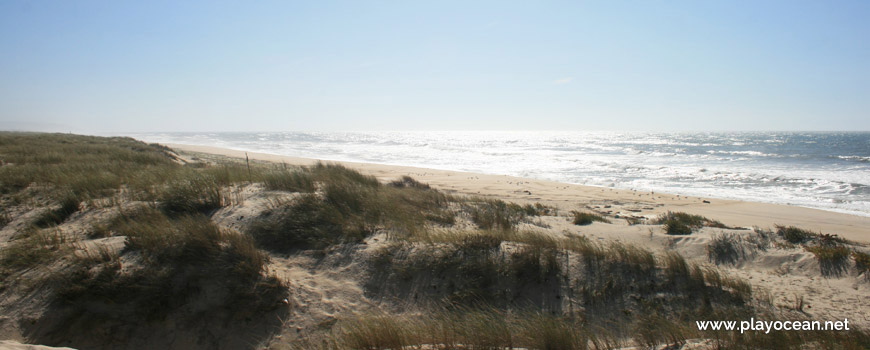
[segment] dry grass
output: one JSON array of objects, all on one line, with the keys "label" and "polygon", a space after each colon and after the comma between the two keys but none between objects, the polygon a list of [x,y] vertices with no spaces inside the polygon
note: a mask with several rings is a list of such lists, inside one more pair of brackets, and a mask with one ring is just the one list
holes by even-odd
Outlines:
[{"label": "dry grass", "polygon": [[313,180],[317,187],[321,189],[318,193],[307,193],[266,213],[262,219],[253,224],[248,231],[264,249],[285,252],[297,249],[321,249],[331,245],[358,242],[378,230],[389,230],[395,235],[406,236],[426,228],[427,221],[443,225],[453,225],[455,214],[448,209],[448,197],[437,191],[420,186],[383,186],[376,179],[339,165],[329,164],[319,164],[301,171]]},{"label": "dry grass", "polygon": [[776,234],[788,242],[794,244],[802,244],[814,242],[821,245],[837,245],[850,243],[836,235],[819,233],[813,232],[793,226],[786,226],[776,225]]},{"label": "dry grass", "polygon": [[584,212],[573,211],[573,224],[578,225],[589,225],[596,221],[606,223],[610,223],[610,221],[604,217],[600,215],[592,213]]},{"label": "dry grass", "polygon": [[[223,297],[213,302],[215,306],[261,310],[275,306],[282,294],[283,284],[273,276],[268,276],[264,269],[269,257],[257,248],[249,237],[217,227],[206,217],[200,215],[171,217],[154,208],[144,207],[138,211],[113,219],[108,229],[128,238],[123,255],[135,255],[141,260],[138,268],[126,272],[121,270],[120,256],[99,254],[97,259],[79,259],[66,270],[58,272],[55,278],[60,281],[58,295],[67,304],[79,307],[96,303],[121,304],[132,308],[139,317],[159,318],[196,298],[203,297],[201,293],[217,293]],[[104,315],[98,313],[80,316],[98,318]]]},{"label": "dry grass", "polygon": [[703,216],[690,214],[682,212],[675,212],[669,211],[652,220],[652,224],[657,224],[664,225],[664,228],[667,234],[674,235],[689,235],[695,230],[704,227],[726,228],[728,227],[718,221],[709,219]]},{"label": "dry grass", "polygon": [[862,274],[864,275],[866,279],[870,279],[870,254],[865,253],[856,251],[852,251],[852,257],[854,261],[856,270],[859,275]]},{"label": "dry grass", "polygon": [[[300,348],[399,349],[413,347],[451,348],[610,349],[633,344],[645,347],[679,344],[690,338],[716,338],[718,348],[772,348],[816,344],[830,348],[866,348],[870,341],[863,331],[844,333],[784,332],[771,337],[694,331],[694,319],[745,319],[762,314],[751,305],[752,286],[715,268],[691,263],[674,252],[659,256],[644,248],[619,243],[601,244],[579,237],[520,230],[517,226],[535,216],[556,214],[555,209],[542,205],[520,205],[492,199],[449,197],[407,176],[384,186],[374,178],[335,164],[320,164],[307,168],[248,167],[237,163],[180,165],[168,149],[123,138],[108,139],[62,135],[0,133],[0,189],[7,203],[37,202],[37,194],[56,199],[50,212],[0,252],[0,289],[6,288],[10,276],[47,265],[65,266],[52,277],[58,302],[72,310],[69,321],[83,321],[98,330],[104,321],[137,317],[156,321],[185,307],[192,312],[181,320],[213,316],[232,321],[259,316],[276,306],[288,287],[264,270],[269,256],[257,247],[283,252],[357,243],[375,232],[388,231],[391,241],[371,256],[372,275],[365,282],[367,297],[377,301],[402,300],[410,312],[402,314],[377,313],[344,319],[314,342],[298,344]],[[215,226],[206,215],[227,203],[227,187],[242,182],[261,182],[269,190],[301,193],[292,200],[278,204],[250,227],[250,236]],[[91,223],[90,237],[127,236],[125,248],[118,253],[103,247],[82,255],[71,254],[76,245],[54,225],[64,225],[79,210],[87,210],[89,200],[122,195],[128,199],[143,199],[152,203],[103,222]],[[739,241],[725,236],[715,238],[708,252],[713,260],[730,258],[741,248],[768,249],[771,235],[758,234]],[[724,227],[720,223],[694,215],[668,212],[661,223],[676,222],[692,229],[704,226]],[[835,236],[815,235],[811,241],[819,256],[842,261]],[[856,252],[851,255],[866,273],[870,259]],[[459,221],[472,223],[480,230],[459,230],[450,228]]]},{"label": "dry grass", "polygon": [[465,199],[462,203],[462,210],[468,214],[471,220],[479,228],[485,230],[513,230],[526,215],[526,210],[521,206],[515,203],[510,203],[496,199],[488,199],[473,197]]},{"label": "dry grass", "polygon": [[832,277],[837,277],[841,276],[849,270],[849,259],[853,252],[847,247],[840,245],[818,245],[816,246],[805,246],[804,249],[814,254],[819,264],[823,276]]},{"label": "dry grass", "polygon": [[735,264],[746,255],[740,236],[735,234],[725,233],[713,235],[711,241],[706,247],[707,254],[710,261],[716,264]]},{"label": "dry grass", "polygon": [[[657,312],[644,313],[628,324],[600,327],[590,324],[583,319],[528,310],[504,311],[488,307],[462,308],[445,306],[425,309],[419,313],[394,314],[379,312],[368,313],[341,320],[333,331],[323,333],[295,344],[292,348],[305,349],[497,349],[520,348],[529,349],[620,349],[635,346],[642,348],[678,348],[692,339],[709,339],[714,349],[793,349],[802,348],[825,349],[865,349],[870,343],[870,334],[860,328],[846,332],[816,331],[776,331],[766,334],[762,332],[745,332],[718,330],[698,331],[694,323],[699,317],[670,317]],[[754,316],[758,319],[771,319],[801,321],[807,319],[790,315],[762,312],[749,314],[733,310],[724,310],[712,316],[716,319],[741,319]]]},{"label": "dry grass", "polygon": [[[5,287],[36,269],[51,267],[53,271],[46,280],[32,281],[31,286],[53,296],[54,301],[75,310],[69,317],[96,323],[123,317],[135,319],[159,317],[178,310],[181,305],[201,304],[204,293],[215,298],[213,306],[255,310],[273,307],[286,288],[283,283],[263,271],[269,256],[256,248],[250,237],[217,228],[205,215],[227,203],[226,187],[232,184],[256,178],[266,170],[258,169],[252,172],[235,163],[190,166],[181,164],[169,148],[142,143],[128,138],[110,138],[57,134],[0,133],[0,190],[4,202],[19,206],[26,212],[29,207],[52,206],[34,220],[33,225],[0,250],[0,280]],[[96,199],[108,198],[120,208],[121,201],[147,200],[153,203],[133,212],[125,212],[106,222],[84,223],[92,228],[85,235],[63,234],[64,230],[52,227],[65,225],[71,216],[81,210],[92,210]],[[127,236],[126,247],[120,252],[114,252],[103,246],[83,251],[82,239],[114,235]]]}]

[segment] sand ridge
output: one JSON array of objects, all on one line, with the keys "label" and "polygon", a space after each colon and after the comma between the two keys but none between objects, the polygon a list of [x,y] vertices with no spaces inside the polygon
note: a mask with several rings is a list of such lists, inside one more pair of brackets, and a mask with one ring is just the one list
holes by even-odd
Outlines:
[{"label": "sand ridge", "polygon": [[[350,162],[337,162],[375,176],[382,180],[391,180],[406,174],[447,193],[488,196],[521,203],[539,202],[568,210],[577,209],[578,205],[594,207],[604,212],[610,211],[611,215],[652,217],[667,211],[682,211],[714,218],[730,226],[772,228],[776,225],[792,225],[814,231],[835,234],[856,242],[870,243],[870,217],[866,217],[802,207],[764,203],[695,197],[653,192],[578,185],[500,175],[480,174],[456,171],[430,169],[413,167]],[[196,152],[265,161],[295,165],[311,165],[319,160],[313,159],[235,150],[217,147],[176,144],[166,144],[170,147],[187,152]]]}]

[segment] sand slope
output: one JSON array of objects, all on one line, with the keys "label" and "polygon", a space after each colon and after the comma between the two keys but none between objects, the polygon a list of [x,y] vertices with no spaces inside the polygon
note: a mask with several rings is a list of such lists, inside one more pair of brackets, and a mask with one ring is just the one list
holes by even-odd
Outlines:
[{"label": "sand slope", "polygon": [[[600,205],[603,210],[617,214],[643,216],[654,216],[669,210],[680,211],[711,217],[731,226],[772,228],[775,224],[792,225],[806,229],[839,235],[847,239],[870,244],[870,218],[815,209],[773,204],[682,196],[662,193],[644,192],[568,184],[549,181],[528,179],[501,175],[492,175],[366,163],[338,162],[385,180],[407,175],[447,192],[491,196],[522,203],[539,201],[546,204],[575,209],[580,205]],[[197,152],[243,158],[247,155],[250,159],[298,165],[309,165],[318,161],[313,159],[240,151],[216,147],[168,144],[172,148],[189,152]]]}]

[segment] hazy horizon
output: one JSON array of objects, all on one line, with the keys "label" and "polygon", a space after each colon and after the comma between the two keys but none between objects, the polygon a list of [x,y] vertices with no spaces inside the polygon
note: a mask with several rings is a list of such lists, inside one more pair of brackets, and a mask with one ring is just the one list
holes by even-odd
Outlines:
[{"label": "hazy horizon", "polygon": [[325,3],[265,2],[239,4],[224,2],[151,2],[145,3],[30,1],[0,2],[0,129],[88,133],[277,131],[514,130],[690,131],[870,131],[870,22],[870,3],[858,1],[680,2],[654,3],[585,2],[526,3],[522,2],[341,2]]}]

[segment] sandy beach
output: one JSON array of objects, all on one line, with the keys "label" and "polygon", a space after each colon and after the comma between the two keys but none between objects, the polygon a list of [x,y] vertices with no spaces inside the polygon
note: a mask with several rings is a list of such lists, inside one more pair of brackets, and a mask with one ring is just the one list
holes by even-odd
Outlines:
[{"label": "sandy beach", "polygon": [[[392,348],[438,344],[515,346],[513,338],[532,345],[523,348],[550,348],[537,339],[563,339],[578,349],[603,338],[613,342],[598,348],[623,350],[651,344],[678,344],[680,349],[716,349],[713,339],[741,334],[699,329],[695,322],[755,319],[850,322],[856,333],[800,332],[788,344],[851,341],[870,326],[870,253],[867,217],[789,206],[569,184],[508,176],[365,163],[333,162],[204,146],[147,144],[131,139],[66,135],[9,134],[8,154],[41,152],[39,168],[6,166],[15,196],[4,196],[6,224],[0,228],[0,339],[11,340],[0,347],[19,348],[27,343],[76,348],[134,348],[313,349],[326,340],[339,348]],[[70,192],[40,192],[34,180],[85,190],[94,197],[69,197]],[[565,329],[564,337],[542,333],[540,322]],[[404,334],[385,346],[378,334]],[[122,184],[98,176],[99,172],[117,174]],[[487,326],[501,322],[509,334]],[[119,329],[117,336],[100,333],[104,329]],[[442,339],[430,335],[450,328]],[[671,329],[670,334],[657,331],[662,324]],[[760,344],[775,338],[748,339]]]},{"label": "sandy beach", "polygon": [[[489,196],[520,203],[540,202],[567,210],[589,208],[613,215],[654,217],[667,211],[681,211],[706,216],[735,227],[749,227],[772,228],[776,225],[791,225],[814,231],[838,235],[852,241],[866,243],[870,242],[870,217],[865,217],[802,207],[720,199],[684,196],[662,193],[646,192],[578,185],[500,175],[477,174],[463,172],[366,163],[338,162],[385,180],[391,180],[406,174],[449,193]],[[241,151],[218,147],[176,144],[167,144],[172,148],[189,152],[197,152],[241,158],[247,155],[250,159],[295,165],[311,165],[319,160],[313,159]]]},{"label": "sandy beach", "polygon": [[[870,239],[870,218],[801,207],[696,197],[576,185],[499,175],[490,175],[399,166],[343,162],[347,166],[377,177],[384,182],[408,175],[439,190],[452,194],[490,197],[522,204],[541,202],[565,212],[576,210],[597,212],[612,219],[610,224],[597,223],[587,226],[577,226],[561,217],[546,222],[549,232],[590,237],[602,243],[624,242],[662,253],[674,250],[695,263],[712,265],[707,252],[714,237],[725,235],[745,235],[753,231],[746,228],[758,227],[763,230],[775,230],[775,225],[795,226],[816,232],[835,234],[854,242],[858,249],[865,249]],[[733,265],[715,265],[727,274],[747,280],[753,286],[754,294],[768,296],[770,304],[789,309],[800,303],[804,313],[812,319],[847,319],[859,326],[870,327],[870,299],[866,298],[870,288],[866,276],[849,273],[838,276],[826,276],[821,271],[819,262],[813,254],[798,246],[782,248],[775,245],[768,250],[752,252]],[[665,233],[661,225],[631,224],[625,218],[653,218],[668,211],[677,211],[700,215],[720,221],[734,229],[705,227],[688,236],[672,236]],[[246,152],[216,147],[172,144],[168,145],[189,155],[245,158]],[[246,153],[250,160],[300,165],[313,165],[318,160],[251,152]],[[337,300],[317,308],[348,310],[345,305],[358,305],[356,299],[365,300],[360,296]],[[322,277],[310,277],[311,293],[324,293]],[[297,278],[301,272],[291,268],[286,273]]]}]

